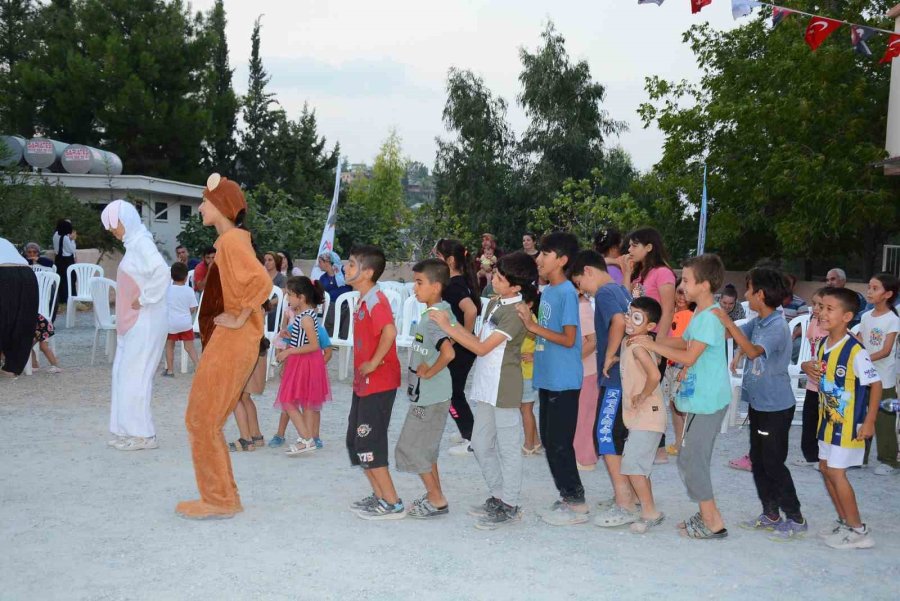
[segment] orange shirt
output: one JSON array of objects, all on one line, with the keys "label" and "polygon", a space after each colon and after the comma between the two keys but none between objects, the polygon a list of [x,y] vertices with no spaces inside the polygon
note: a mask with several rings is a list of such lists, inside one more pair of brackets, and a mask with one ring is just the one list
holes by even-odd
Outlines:
[{"label": "orange shirt", "polygon": [[693,315],[693,312],[689,310],[683,310],[675,313],[673,317],[671,328],[672,329],[671,336],[675,338],[682,337]]}]

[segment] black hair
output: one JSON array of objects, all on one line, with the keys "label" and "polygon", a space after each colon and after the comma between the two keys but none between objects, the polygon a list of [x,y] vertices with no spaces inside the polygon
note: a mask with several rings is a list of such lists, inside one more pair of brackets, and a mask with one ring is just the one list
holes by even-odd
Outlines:
[{"label": "black hair", "polygon": [[440,283],[442,291],[449,285],[450,274],[448,264],[440,259],[434,258],[430,258],[421,261],[415,264],[411,270],[415,273],[422,273],[430,283]]},{"label": "black hair", "polygon": [[283,250],[279,252],[284,256],[284,260],[286,260],[287,264],[287,274],[291,274],[293,267],[293,263],[292,259],[290,255],[287,250]]},{"label": "black hair", "polygon": [[246,226],[247,210],[242,208],[236,215],[234,221],[236,227],[245,231],[249,231],[247,225]]},{"label": "black hair", "polygon": [[186,247],[183,245],[180,244],[175,247],[176,252],[180,249],[185,249],[186,251]]},{"label": "black hair", "polygon": [[654,323],[658,324],[662,315],[661,305],[654,298],[647,296],[634,298],[631,303],[631,306],[642,311],[647,314],[649,320]]},{"label": "black hair", "polygon": [[683,268],[691,268],[698,283],[705,282],[709,283],[710,291],[715,291],[720,289],[724,281],[725,271],[724,265],[720,257],[716,254],[708,253],[691,258],[684,262]]},{"label": "black hair", "polygon": [[613,227],[609,227],[597,231],[593,238],[593,247],[596,252],[604,256],[613,248],[618,248],[622,246],[622,233],[617,229]]},{"label": "black hair", "polygon": [[[279,256],[277,252],[271,251],[265,251],[263,254],[263,260],[266,255],[272,256],[275,264],[276,271],[280,272],[282,264],[283,259]],[[264,264],[264,259],[263,262]]]},{"label": "black hair", "polygon": [[754,292],[759,291],[763,291],[763,299],[766,306],[774,309],[782,305],[785,298],[790,294],[786,276],[778,270],[767,267],[758,267],[750,270],[746,277],[746,282],[748,286],[752,286]]},{"label": "black hair", "polygon": [[203,254],[204,257],[209,254],[214,254],[217,252],[215,247],[213,246],[209,246],[204,249]]},{"label": "black hair", "polygon": [[298,296],[303,296],[307,304],[315,307],[321,305],[324,301],[325,292],[321,285],[318,281],[312,281],[308,276],[292,276],[287,279],[285,287],[288,291],[292,292]]},{"label": "black hair", "polygon": [[189,270],[185,264],[177,261],[170,267],[170,275],[172,280],[176,282],[181,282],[187,279]]},{"label": "black hair", "polygon": [[[663,267],[671,269],[667,261],[667,253],[661,235],[655,228],[648,227],[637,229],[629,233],[626,242],[629,244],[633,242],[643,245],[652,245],[652,249],[641,262],[634,264],[634,269],[632,275],[632,281],[638,278],[646,277],[652,269],[659,267]],[[716,286],[713,290],[717,290],[720,286]]]},{"label": "black hair", "polygon": [[[684,279],[680,276],[676,278],[675,286],[676,300],[677,298],[677,291]],[[725,290],[733,290],[734,294],[735,302],[737,302],[737,294],[736,290],[732,284],[728,284],[725,286]],[[687,304],[688,309],[692,312],[696,309],[696,303],[692,301],[688,301]],[[676,325],[673,320],[672,327],[674,331]]]},{"label": "black hair", "polygon": [[523,232],[523,236],[527,236],[531,238],[533,242],[538,242],[534,233],[529,231],[525,231],[527,232]]},{"label": "black hair", "polygon": [[[728,296],[736,299],[740,296],[736,288],[732,283],[727,283],[723,288],[721,292],[721,296]],[[676,284],[676,288],[682,279],[680,277]]]},{"label": "black hair", "polygon": [[571,276],[579,276],[583,275],[585,268],[590,267],[607,272],[608,270],[605,259],[597,250],[586,249],[578,252],[571,264],[569,271]]},{"label": "black hair", "polygon": [[826,287],[821,290],[821,296],[836,298],[846,312],[850,312],[855,315],[859,310],[859,299],[856,292],[851,289],[846,288]]},{"label": "black hair", "polygon": [[559,258],[566,257],[567,261],[564,267],[564,271],[568,270],[579,250],[579,243],[577,239],[573,234],[566,232],[554,232],[544,236],[541,240],[541,246],[542,252],[554,252]]},{"label": "black hair", "polygon": [[894,305],[898,297],[898,291],[900,291],[900,281],[894,274],[887,272],[881,272],[872,276],[872,279],[877,279],[882,285],[885,291],[892,293],[887,302],[888,306],[892,312],[896,315],[898,314],[897,310]]},{"label": "black hair", "polygon": [[537,289],[534,283],[538,276],[536,262],[522,250],[506,254],[499,259],[497,265],[498,273],[512,285],[519,286],[524,301],[531,302],[536,306],[538,299]]},{"label": "black hair", "polygon": [[377,282],[385,270],[386,264],[386,259],[383,250],[373,245],[356,245],[351,248],[349,255],[355,258],[361,270],[371,269],[373,271],[372,280],[373,283]]},{"label": "black hair", "polygon": [[470,260],[468,252],[465,247],[460,241],[453,239],[440,239],[435,246],[436,251],[446,260],[452,257],[456,268],[461,271],[463,277],[470,292],[470,298],[476,306],[477,310],[481,311],[480,289],[475,267],[473,260]]},{"label": "black hair", "polygon": [[57,251],[58,256],[62,256],[63,238],[73,232],[73,227],[71,222],[66,219],[59,219],[56,226],[56,231],[59,235],[59,241]]}]

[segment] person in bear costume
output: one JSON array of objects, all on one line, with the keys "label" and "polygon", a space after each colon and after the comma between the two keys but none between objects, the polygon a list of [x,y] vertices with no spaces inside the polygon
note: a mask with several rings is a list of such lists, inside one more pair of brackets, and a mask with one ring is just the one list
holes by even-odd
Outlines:
[{"label": "person in bear costume", "polygon": [[185,420],[189,436],[195,473],[200,499],[179,502],[175,513],[190,519],[219,519],[232,517],[242,509],[223,432],[224,424],[233,411],[257,361],[260,338],[263,334],[264,315],[261,307],[272,291],[271,280],[253,250],[250,233],[243,228],[247,205],[238,183],[214,173],[208,178],[200,210],[204,225],[216,227],[217,232],[215,265],[217,269],[223,312],[214,319],[215,327],[205,348],[191,386]]}]

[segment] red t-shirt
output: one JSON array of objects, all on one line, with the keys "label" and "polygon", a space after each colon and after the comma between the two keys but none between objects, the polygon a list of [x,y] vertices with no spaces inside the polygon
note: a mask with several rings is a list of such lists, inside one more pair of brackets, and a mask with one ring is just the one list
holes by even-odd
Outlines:
[{"label": "red t-shirt", "polygon": [[207,276],[208,266],[205,261],[201,261],[194,269],[194,282],[203,282]]},{"label": "red t-shirt", "polygon": [[389,302],[380,290],[373,288],[359,303],[354,320],[354,372],[353,391],[360,397],[396,389],[400,387],[400,366],[395,341],[392,341],[390,349],[383,359],[381,364],[368,376],[360,377],[358,371],[361,364],[371,359],[379,343],[382,331],[385,326],[395,324]]}]

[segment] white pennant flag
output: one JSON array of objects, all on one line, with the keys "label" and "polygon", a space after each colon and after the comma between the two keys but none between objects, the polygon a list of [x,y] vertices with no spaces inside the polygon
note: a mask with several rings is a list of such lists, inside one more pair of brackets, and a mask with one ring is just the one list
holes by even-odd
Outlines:
[{"label": "white pennant flag", "polygon": [[656,5],[661,6],[665,0],[638,0],[638,5],[653,3],[658,4]]},{"label": "white pennant flag", "polygon": [[750,15],[753,8],[757,8],[761,6],[760,2],[752,0],[732,0],[732,12],[734,20]]},{"label": "white pennant flag", "polygon": [[[340,191],[341,173],[341,168],[340,161],[338,160],[333,198],[323,231],[318,251],[315,260],[324,253],[333,250],[334,240],[336,225],[337,209]],[[316,260],[309,276],[312,280],[316,280],[321,276],[323,272],[318,266],[318,262]]]}]

